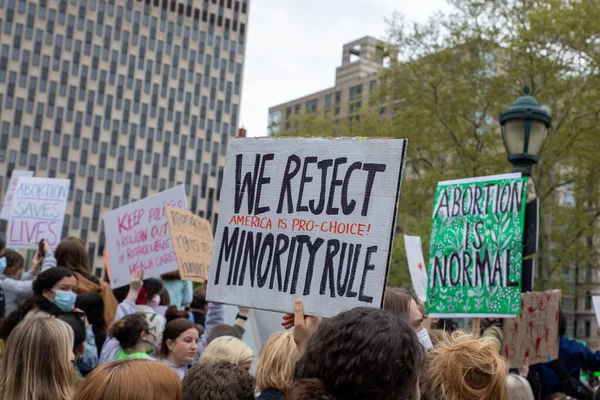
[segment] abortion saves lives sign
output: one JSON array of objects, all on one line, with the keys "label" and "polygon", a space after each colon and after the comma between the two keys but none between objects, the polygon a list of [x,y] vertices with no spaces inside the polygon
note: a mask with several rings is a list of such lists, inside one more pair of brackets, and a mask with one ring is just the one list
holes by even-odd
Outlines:
[{"label": "abortion saves lives sign", "polygon": [[10,210],[7,247],[12,248],[37,248],[40,241],[45,238],[51,248],[55,248],[61,240],[66,204],[69,193],[70,179],[60,179],[25,177],[20,177],[12,198],[12,203]]},{"label": "abortion saves lives sign", "polygon": [[208,300],[269,310],[291,312],[295,298],[303,298],[306,313],[328,317],[355,306],[380,307],[387,276],[401,181],[405,158],[406,141],[399,139],[287,139],[260,138],[256,139],[233,139],[229,147],[221,194],[219,217],[212,255],[207,293]]},{"label": "abortion saves lives sign", "polygon": [[427,309],[431,317],[514,317],[521,310],[521,277],[524,221],[527,187],[527,179],[518,174],[504,175],[440,182],[437,187],[434,203],[428,274]]},{"label": "abortion saves lives sign", "polygon": [[187,209],[187,204],[184,184],[180,185],[109,212],[104,215],[104,224],[107,250],[110,268],[110,281],[113,288],[125,286],[129,283],[131,272],[140,270],[144,272],[144,278],[155,277],[178,269],[178,264],[174,253],[169,230],[165,206]]}]

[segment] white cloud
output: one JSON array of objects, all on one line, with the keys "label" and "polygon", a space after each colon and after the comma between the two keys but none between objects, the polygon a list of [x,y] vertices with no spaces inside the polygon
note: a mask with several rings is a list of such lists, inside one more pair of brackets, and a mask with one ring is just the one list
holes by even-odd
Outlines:
[{"label": "white cloud", "polygon": [[335,78],[335,68],[341,64],[342,45],[367,35],[385,39],[387,26],[384,19],[391,17],[394,11],[400,11],[408,21],[424,21],[435,11],[447,11],[449,7],[444,0],[252,0],[250,5],[240,124],[246,128],[250,136],[261,136],[266,134],[269,107],[333,86]]}]

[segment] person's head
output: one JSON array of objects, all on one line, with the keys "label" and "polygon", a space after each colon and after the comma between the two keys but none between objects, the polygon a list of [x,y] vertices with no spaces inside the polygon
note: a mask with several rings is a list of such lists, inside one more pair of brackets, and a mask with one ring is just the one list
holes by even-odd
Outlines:
[{"label": "person's head", "polygon": [[50,317],[38,317],[24,321],[16,327],[8,339],[2,359],[0,394],[0,399],[47,399],[70,400],[73,392],[72,380],[74,363],[73,344],[73,331],[66,323],[58,319]]},{"label": "person's head", "polygon": [[424,358],[424,352],[414,331],[402,317],[381,310],[368,308],[355,308],[323,321],[316,332],[308,341],[306,351],[299,363],[299,378],[317,378],[323,382],[329,394],[341,399],[411,399],[418,391],[418,382]]},{"label": "person's head", "polygon": [[74,400],[181,400],[181,380],[175,370],[160,362],[143,359],[123,359],[104,364],[93,370],[79,386]]},{"label": "person's head", "polygon": [[188,316],[188,312],[182,310],[178,310],[177,306],[173,305],[169,305],[171,306],[168,306],[165,312],[165,318],[167,323],[168,323],[173,320],[180,318],[188,319],[189,315]]},{"label": "person's head", "polygon": [[255,387],[254,378],[245,370],[234,364],[226,362],[198,362],[189,370],[183,381],[182,400],[255,400]]},{"label": "person's head", "polygon": [[3,273],[6,276],[12,278],[16,280],[20,280],[22,276],[24,269],[25,262],[22,256],[17,252],[13,250],[9,249],[4,249],[0,251],[0,258],[6,258],[6,267]]},{"label": "person's head", "polygon": [[486,399],[491,400],[506,400],[506,394],[507,364],[500,356],[491,342],[484,340],[479,340],[470,335],[460,332],[455,332],[451,337],[439,343],[428,352],[424,373],[421,380],[421,393],[423,399],[432,400],[451,400],[455,399],[468,400]]},{"label": "person's head", "polygon": [[72,310],[76,296],[74,292],[77,287],[77,279],[72,271],[63,267],[57,267],[48,270],[41,273],[33,283],[33,295],[28,298],[22,303],[5,319],[0,328],[0,338],[6,341],[10,334],[15,328],[27,315],[32,310],[38,310],[43,311],[51,315],[57,315],[63,312],[68,312]]},{"label": "person's head", "polygon": [[234,338],[242,339],[239,335],[231,325],[223,324],[218,324],[213,327],[208,334],[206,341],[207,345],[210,345],[211,342],[220,337],[227,336],[236,337]]},{"label": "person's head", "polygon": [[288,332],[275,332],[268,340],[263,347],[257,363],[257,367],[255,376],[258,389],[261,391],[268,388],[274,388],[282,390],[289,385],[293,377],[298,356],[298,350],[292,333]]},{"label": "person's head", "polygon": [[507,398],[511,400],[535,400],[531,387],[527,379],[521,376],[513,374],[509,374],[506,381],[507,389]]},{"label": "person's head", "polygon": [[142,289],[140,291],[136,300],[136,304],[141,305],[158,306],[161,302],[160,294],[163,286],[160,280],[155,278],[152,278],[144,280]]},{"label": "person's head", "polygon": [[85,323],[83,319],[83,315],[79,315],[75,313],[66,313],[58,316],[58,318],[68,324],[71,328],[74,336],[73,351],[76,359],[82,355],[84,351],[84,345],[86,337]]},{"label": "person's head", "polygon": [[162,340],[160,348],[160,354],[162,358],[168,359],[174,364],[178,366],[182,366],[190,364],[195,358],[197,351],[200,334],[195,325],[189,319],[179,318],[168,322],[163,332]]},{"label": "person's head", "polygon": [[176,270],[161,275],[161,279],[165,280],[166,281],[181,280],[180,270]]},{"label": "person's head", "polygon": [[33,291],[35,295],[43,296],[48,300],[56,305],[62,312],[68,312],[73,309],[77,296],[75,292],[77,288],[78,281],[72,270],[64,267],[56,267],[42,272],[33,283]]},{"label": "person's head", "polygon": [[254,356],[253,351],[244,342],[237,338],[229,336],[222,336],[212,341],[205,349],[200,358],[200,362],[214,362],[225,361],[239,366],[247,370],[250,369]]},{"label": "person's head", "polygon": [[422,329],[423,316],[422,315],[418,304],[415,300],[413,294],[403,289],[397,288],[386,288],[384,295],[383,310],[402,317],[406,319],[414,330],[418,331]]},{"label": "person's head", "polygon": [[195,289],[193,293],[193,298],[190,304],[190,308],[196,311],[200,311],[206,313],[208,310],[208,304],[206,301],[206,289],[204,285]]},{"label": "person's head", "polygon": [[56,249],[55,254],[56,260],[58,265],[66,267],[76,272],[86,275],[91,273],[88,255],[86,248],[85,243],[82,239],[74,237],[67,237],[61,241]]},{"label": "person's head", "polygon": [[95,327],[105,327],[104,312],[104,303],[101,295],[97,293],[90,292],[88,293],[83,293],[78,295],[76,300],[75,307],[85,312],[88,320],[91,325]]},{"label": "person's head", "polygon": [[115,322],[110,328],[110,335],[119,341],[121,348],[126,351],[132,351],[139,347],[146,347],[141,351],[149,352],[153,350],[154,343],[156,340],[156,336],[153,328],[145,315],[137,314],[130,314]]},{"label": "person's head", "polygon": [[291,386],[286,389],[285,394],[285,400],[337,400],[336,398],[328,393],[324,384],[321,380],[312,378],[314,379],[302,379],[297,381]]}]

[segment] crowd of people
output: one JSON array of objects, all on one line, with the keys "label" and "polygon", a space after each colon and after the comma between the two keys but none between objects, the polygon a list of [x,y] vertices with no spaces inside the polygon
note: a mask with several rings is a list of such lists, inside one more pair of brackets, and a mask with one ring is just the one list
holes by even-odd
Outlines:
[{"label": "crowd of people", "polygon": [[[21,254],[9,249],[0,249],[0,358],[0,400],[30,399],[39,400],[283,400],[365,400],[392,399],[493,400],[600,399],[600,393],[580,382],[579,375],[582,370],[600,371],[600,352],[594,353],[583,345],[565,337],[565,323],[561,317],[559,360],[510,370],[499,351],[503,333],[499,321],[487,320],[477,332],[460,331],[451,320],[429,320],[418,297],[404,289],[386,288],[382,309],[355,308],[328,319],[305,315],[302,300],[295,301],[294,312],[284,316],[282,324],[287,331],[273,333],[257,355],[243,340],[249,309],[241,307],[235,321],[225,321],[224,305],[205,301],[206,285],[195,288],[175,272],[157,278],[143,279],[142,273],[132,273],[128,287],[112,290],[108,282],[92,275],[84,242],[76,238],[65,238],[53,252],[46,243],[36,252],[30,269]],[[157,311],[160,305],[167,308],[164,313]]]}]

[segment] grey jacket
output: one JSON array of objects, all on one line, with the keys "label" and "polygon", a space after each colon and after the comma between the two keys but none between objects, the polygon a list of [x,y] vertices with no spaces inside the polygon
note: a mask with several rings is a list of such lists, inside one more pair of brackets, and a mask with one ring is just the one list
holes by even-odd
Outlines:
[{"label": "grey jacket", "polygon": [[[33,269],[23,273],[21,280],[16,280],[6,276],[4,274],[0,274],[0,284],[3,289],[5,297],[5,315],[7,316],[17,308],[19,301],[30,294],[31,294],[32,290],[33,281],[35,277],[35,272]],[[42,272],[55,267],[57,263],[52,251],[48,251],[46,254],[42,264]]]}]

